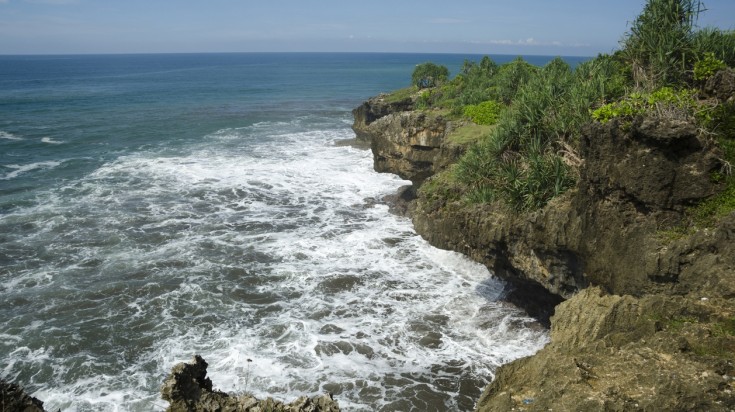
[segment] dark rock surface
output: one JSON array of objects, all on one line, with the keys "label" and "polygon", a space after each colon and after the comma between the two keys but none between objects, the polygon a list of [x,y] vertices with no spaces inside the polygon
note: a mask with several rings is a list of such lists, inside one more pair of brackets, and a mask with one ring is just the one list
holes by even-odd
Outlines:
[{"label": "dark rock surface", "polygon": [[707,81],[704,89],[707,94],[716,98],[722,102],[728,101],[732,101],[735,96],[735,69],[731,68],[727,68],[718,72]]},{"label": "dark rock surface", "polygon": [[0,411],[5,412],[41,412],[45,411],[43,407],[43,402],[26,394],[24,390],[19,386],[0,379]]},{"label": "dark rock surface", "polygon": [[162,398],[170,403],[168,411],[175,412],[306,412],[339,412],[338,404],[329,394],[311,398],[301,397],[288,404],[269,398],[265,400],[259,400],[246,394],[238,395],[232,395],[214,390],[211,380],[207,376],[207,362],[197,354],[190,363],[181,363],[176,365],[165,380],[161,390]]},{"label": "dark rock surface", "polygon": [[728,239],[702,245],[662,245],[657,235],[659,231],[680,222],[685,208],[718,192],[722,187],[710,181],[710,174],[720,168],[718,149],[697,136],[695,128],[685,124],[639,119],[625,131],[615,122],[591,125],[584,132],[581,151],[583,160],[578,187],[536,212],[518,215],[496,205],[470,205],[419,198],[413,220],[417,231],[436,246],[461,252],[486,265],[498,276],[519,284],[538,285],[563,298],[569,298],[590,284],[599,285],[610,293],[638,295],[675,289],[690,290],[702,287],[698,280],[681,286],[686,277],[686,265],[681,264],[681,249],[701,251],[733,249]]}]

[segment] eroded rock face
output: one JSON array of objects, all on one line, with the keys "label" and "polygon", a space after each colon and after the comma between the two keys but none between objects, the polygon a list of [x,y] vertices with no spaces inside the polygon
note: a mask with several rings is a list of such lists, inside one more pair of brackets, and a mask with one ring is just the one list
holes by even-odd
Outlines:
[{"label": "eroded rock face", "polygon": [[5,412],[5,411],[22,412],[44,412],[43,402],[26,394],[24,390],[19,386],[0,379],[0,411]]},{"label": "eroded rock face", "polygon": [[376,171],[396,174],[402,178],[411,181],[417,187],[421,185],[425,179],[457,161],[464,152],[465,147],[447,141],[446,136],[453,128],[461,126],[449,121],[439,114],[431,111],[413,111],[413,101],[409,99],[402,102],[388,104],[379,96],[364,103],[353,111],[355,118],[353,128],[358,138],[370,142],[374,158],[374,167]]},{"label": "eroded rock face", "polygon": [[441,116],[423,112],[402,112],[395,114],[391,114],[376,121],[368,128],[372,132],[371,143],[371,148],[374,155],[374,167],[376,171],[394,173],[418,186],[427,178],[457,160],[465,150],[461,146],[445,143],[445,136],[453,125]]},{"label": "eroded rock face", "polygon": [[352,128],[359,140],[370,141],[372,137],[372,133],[368,130],[368,126],[377,120],[387,115],[400,112],[413,110],[414,106],[414,99],[410,97],[396,101],[387,101],[387,95],[383,94],[372,98],[366,101],[352,111],[354,120]]},{"label": "eroded rock face", "polygon": [[248,395],[232,395],[212,389],[212,381],[206,377],[208,364],[201,356],[196,355],[191,363],[181,363],[176,365],[165,380],[161,390],[162,398],[171,404],[166,411],[175,412],[307,412],[339,412],[339,405],[329,394],[311,398],[301,397],[291,403],[285,404],[270,398],[262,401]]},{"label": "eroded rock face", "polygon": [[735,70],[729,67],[718,72],[708,80],[705,86],[705,92],[709,95],[715,97],[722,102],[728,101],[732,101],[735,96]]},{"label": "eroded rock face", "polygon": [[735,338],[729,334],[714,332],[732,321],[732,304],[719,298],[706,300],[658,295],[639,297],[606,295],[600,288],[589,288],[559,305],[552,320],[551,343],[534,356],[515,361],[500,368],[495,379],[486,389],[477,406],[478,411],[524,410],[535,411],[559,410],[594,411],[728,411],[735,407],[733,361],[730,355],[735,343]]},{"label": "eroded rock face", "polygon": [[[639,118],[630,123],[589,124],[584,130],[580,145],[582,164],[577,186],[536,212],[518,214],[498,205],[471,205],[419,193],[411,214],[417,232],[435,246],[464,253],[517,286],[517,300],[526,308],[538,305],[539,312],[562,301],[551,320],[551,343],[536,355],[503,365],[477,405],[480,411],[522,410],[631,411],[685,410],[722,411],[735,409],[735,212],[721,219],[714,227],[668,239],[660,234],[682,222],[685,209],[724,190],[724,186],[710,178],[722,169],[720,151],[690,123],[660,118]],[[393,135],[372,151],[382,170],[400,174],[410,145],[433,140],[416,132],[416,124],[430,125],[431,130],[441,130],[440,121],[419,120],[410,113],[383,116],[385,125],[372,131]],[[710,92],[721,100],[732,99],[732,73],[723,70],[712,83]],[[384,153],[395,153],[394,162],[386,162]]]},{"label": "eroded rock face", "polygon": [[[590,284],[600,285],[611,293],[640,295],[677,289],[690,291],[703,286],[688,274],[689,266],[719,258],[722,271],[731,266],[734,260],[715,251],[732,250],[727,229],[711,234],[712,241],[697,240],[698,245],[663,245],[657,236],[658,232],[679,222],[685,208],[718,192],[723,187],[710,181],[710,175],[721,167],[717,149],[698,136],[695,128],[688,124],[639,118],[624,131],[622,125],[613,122],[592,125],[585,130],[581,146],[581,155],[584,160],[577,189],[553,201],[542,210],[522,215],[513,214],[496,205],[469,205],[419,197],[413,220],[417,231],[434,245],[464,253],[488,266],[496,275],[515,283],[539,285],[562,298],[569,298]],[[693,253],[698,259],[689,261]]]}]

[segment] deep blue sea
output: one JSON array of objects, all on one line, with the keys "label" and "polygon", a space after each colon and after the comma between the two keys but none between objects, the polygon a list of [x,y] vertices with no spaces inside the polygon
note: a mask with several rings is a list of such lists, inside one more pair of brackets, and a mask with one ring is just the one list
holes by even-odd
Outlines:
[{"label": "deep blue sea", "polygon": [[[246,391],[289,401],[303,394],[333,393],[343,408],[350,411],[469,410],[498,365],[535,352],[547,342],[547,334],[516,308],[498,301],[504,287],[487,270],[460,255],[431,247],[415,233],[408,218],[392,215],[380,199],[406,183],[393,175],[374,173],[370,150],[338,143],[353,138],[351,110],[372,95],[407,86],[414,65],[427,61],[445,64],[455,74],[465,58],[479,61],[481,56],[400,54],[273,54],[268,53],[68,56],[0,56],[0,377],[20,384],[54,411],[139,411],[164,410],[158,389],[171,367],[200,353],[207,361],[215,387],[226,392]],[[528,60],[539,65],[551,58],[537,57]],[[492,56],[500,63],[514,56]]]}]

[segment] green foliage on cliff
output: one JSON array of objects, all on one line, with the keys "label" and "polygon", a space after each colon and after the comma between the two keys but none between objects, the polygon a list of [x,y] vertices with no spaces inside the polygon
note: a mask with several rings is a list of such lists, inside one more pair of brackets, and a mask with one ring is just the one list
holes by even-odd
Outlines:
[{"label": "green foliage on cliff", "polygon": [[497,123],[499,116],[503,109],[503,106],[494,100],[490,100],[474,105],[468,105],[464,107],[464,115],[478,125],[492,125]]},{"label": "green foliage on cliff", "polygon": [[431,62],[426,62],[416,66],[412,74],[412,84],[420,89],[434,87],[441,84],[447,80],[449,76],[449,71],[447,67],[435,64]]},{"label": "green foliage on cliff", "polygon": [[424,92],[419,99],[418,107],[444,110],[457,118],[465,118],[479,125],[495,124],[465,153],[451,173],[455,182],[463,188],[465,199],[478,202],[503,201],[516,210],[530,210],[541,207],[551,199],[573,186],[581,163],[577,151],[580,134],[585,124],[595,120],[603,122],[620,117],[630,119],[638,115],[658,116],[698,122],[711,131],[716,122],[721,129],[735,128],[726,120],[735,118],[723,115],[716,105],[699,103],[697,88],[723,66],[735,62],[735,32],[712,29],[696,30],[696,19],[703,8],[698,0],[649,0],[640,16],[632,23],[630,31],[622,42],[622,49],[612,55],[602,55],[581,64],[574,70],[559,57],[543,67],[532,66],[520,58],[499,66],[487,56],[478,63],[466,61],[461,71],[454,79]]},{"label": "green foliage on cliff", "polygon": [[706,52],[703,58],[695,63],[693,71],[694,76],[694,80],[703,81],[708,79],[714,75],[718,71],[728,67],[722,60],[716,58],[713,52]]},{"label": "green foliage on cliff", "polygon": [[592,118],[603,123],[607,122],[615,118],[631,118],[638,115],[644,115],[660,117],[672,117],[680,119],[693,119],[695,115],[702,112],[695,98],[697,91],[692,89],[675,90],[669,87],[663,87],[651,93],[639,92],[632,93],[617,101],[603,105],[592,112]]}]

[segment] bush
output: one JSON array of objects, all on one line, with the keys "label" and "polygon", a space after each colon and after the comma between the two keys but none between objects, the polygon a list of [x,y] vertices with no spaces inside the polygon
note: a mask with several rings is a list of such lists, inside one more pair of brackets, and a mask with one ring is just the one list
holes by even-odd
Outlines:
[{"label": "bush", "polygon": [[704,54],[704,58],[696,62],[694,66],[694,79],[698,81],[705,81],[714,75],[718,71],[727,67],[727,65],[721,60],[716,58],[713,52],[708,52]]},{"label": "bush", "polygon": [[417,65],[412,74],[412,84],[420,89],[438,86],[447,80],[449,76],[449,71],[447,67],[435,64],[431,62],[421,64]]},{"label": "bush", "polygon": [[501,112],[503,110],[503,106],[499,103],[493,100],[489,100],[476,105],[469,105],[464,108],[463,114],[476,124],[481,125],[492,125],[496,123]]},{"label": "bush", "polygon": [[689,89],[675,90],[669,87],[663,87],[651,93],[633,93],[622,100],[605,105],[592,112],[592,118],[603,123],[607,122],[615,118],[631,118],[637,115],[647,115],[661,117],[673,117],[691,120],[701,111],[695,99],[696,91]]},{"label": "bush", "polygon": [[706,28],[693,33],[692,43],[697,56],[704,56],[708,53],[712,53],[716,59],[722,60],[725,64],[732,67],[735,66],[735,31],[724,31],[714,28]]}]

